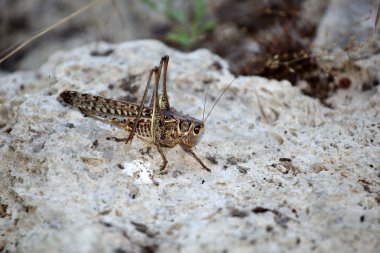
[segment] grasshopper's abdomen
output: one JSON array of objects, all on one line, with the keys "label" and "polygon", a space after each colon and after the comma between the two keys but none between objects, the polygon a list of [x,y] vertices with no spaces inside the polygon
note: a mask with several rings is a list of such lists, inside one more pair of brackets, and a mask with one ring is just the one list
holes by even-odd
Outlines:
[{"label": "grasshopper's abdomen", "polygon": [[[58,100],[77,108],[85,115],[109,123],[126,130],[131,131],[138,114],[138,105],[130,102],[114,100],[75,91],[64,91],[59,95]],[[151,109],[147,107],[144,107],[140,121],[136,129],[136,135],[145,139],[151,140],[150,125],[150,113]]]},{"label": "grasshopper's abdomen", "polygon": [[[59,96],[59,100],[67,104],[90,112],[106,114],[127,117],[137,117],[139,105],[130,102],[114,100],[98,96],[91,95],[86,93],[82,93],[74,91],[63,91]],[[143,109],[143,115],[147,113],[148,108]]]}]

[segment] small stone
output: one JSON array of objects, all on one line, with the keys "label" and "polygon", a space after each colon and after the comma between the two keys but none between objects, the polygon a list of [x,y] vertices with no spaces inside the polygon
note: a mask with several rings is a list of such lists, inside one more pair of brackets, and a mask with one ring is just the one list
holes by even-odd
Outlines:
[{"label": "small stone", "polygon": [[311,165],[311,169],[315,172],[318,173],[323,171],[327,171],[328,170],[326,166],[320,163],[314,163]]},{"label": "small stone", "polygon": [[5,248],[6,244],[6,243],[5,239],[1,238],[0,239],[0,251],[1,251]]}]

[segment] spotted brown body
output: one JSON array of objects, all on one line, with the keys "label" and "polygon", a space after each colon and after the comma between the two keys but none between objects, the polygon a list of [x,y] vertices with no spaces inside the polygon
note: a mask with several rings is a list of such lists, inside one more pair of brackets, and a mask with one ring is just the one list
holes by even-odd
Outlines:
[{"label": "spotted brown body", "polygon": [[[159,67],[152,68],[149,76],[142,100],[140,104],[126,101],[115,100],[76,91],[64,91],[59,95],[58,100],[77,108],[85,115],[111,124],[130,132],[129,137],[120,139],[113,137],[109,138],[116,141],[124,141],[127,143],[132,140],[135,135],[147,141],[154,143],[162,157],[163,161],[161,168],[161,172],[166,173],[167,160],[161,148],[162,147],[173,147],[179,144],[201,164],[202,168],[211,171],[196,155],[192,150],[204,128],[204,122],[186,115],[176,112],[174,108],[170,107],[166,87],[167,70],[169,59],[168,55],[161,58]],[[153,94],[149,105],[145,105],[144,103],[153,75],[155,76]],[[157,95],[160,77],[163,68],[164,77],[161,97]]]}]

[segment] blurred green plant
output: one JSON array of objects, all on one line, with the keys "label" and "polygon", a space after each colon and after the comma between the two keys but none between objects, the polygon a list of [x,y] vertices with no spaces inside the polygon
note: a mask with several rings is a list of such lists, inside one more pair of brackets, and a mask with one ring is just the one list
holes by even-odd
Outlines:
[{"label": "blurred green plant", "polygon": [[155,1],[149,0],[143,0],[142,2],[146,5],[152,9],[157,9],[157,3],[156,5]]},{"label": "blurred green plant", "polygon": [[[165,38],[169,41],[179,45],[181,47],[187,49],[192,47],[204,38],[205,34],[213,30],[216,24],[215,20],[207,19],[206,4],[205,6],[204,0],[184,1],[183,0],[181,8],[176,8],[170,0],[164,0],[164,13],[167,18],[173,23],[172,29],[167,33]],[[152,9],[157,11],[158,7],[157,2],[150,0],[143,0],[143,3]],[[185,3],[189,5],[185,6]]]}]

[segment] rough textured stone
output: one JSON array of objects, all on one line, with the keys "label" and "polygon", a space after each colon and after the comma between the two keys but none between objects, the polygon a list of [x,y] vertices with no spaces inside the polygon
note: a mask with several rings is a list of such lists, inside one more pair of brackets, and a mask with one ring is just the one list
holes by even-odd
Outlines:
[{"label": "rough textured stone", "polygon": [[[369,46],[375,47],[375,45],[379,46],[378,40],[378,36],[374,30],[377,10],[379,4],[378,0],[375,1],[367,0],[362,1],[360,5],[357,4],[358,2],[354,0],[332,0],[328,6],[326,13],[319,25],[315,42],[316,45],[323,46],[329,45],[328,48],[345,47],[355,47],[355,43],[367,41],[373,36],[373,40]],[[312,11],[315,8],[311,8]]]},{"label": "rough textured stone", "polygon": [[[145,85],[149,69],[158,64],[160,57],[166,54],[170,55],[169,76],[169,93],[171,105],[182,112],[201,119],[205,90],[209,86],[208,110],[226,84],[234,79],[223,60],[203,49],[183,54],[155,41],[137,41],[116,45],[101,43],[93,44],[67,52],[58,52],[36,72],[19,72],[1,77],[0,100],[1,125],[0,148],[0,246],[11,252],[277,252],[374,252],[380,248],[380,209],[379,205],[380,141],[379,135],[380,91],[379,86],[365,92],[359,91],[359,83],[353,83],[347,90],[341,90],[328,101],[334,109],[327,108],[314,99],[301,94],[300,90],[286,82],[271,81],[256,77],[238,77],[208,119],[203,137],[195,150],[213,171],[208,173],[179,147],[164,150],[169,160],[169,175],[157,175],[161,159],[154,146],[136,138],[131,145],[105,140],[109,136],[125,137],[127,133],[110,125],[84,117],[78,111],[61,105],[56,99],[60,91],[70,89],[115,98],[139,98]],[[152,171],[159,186],[155,186],[148,175]]]}]

